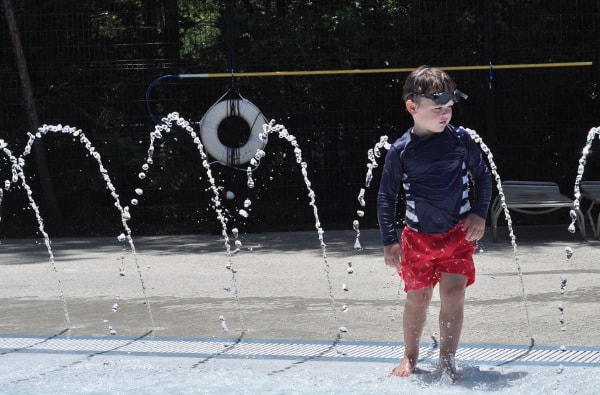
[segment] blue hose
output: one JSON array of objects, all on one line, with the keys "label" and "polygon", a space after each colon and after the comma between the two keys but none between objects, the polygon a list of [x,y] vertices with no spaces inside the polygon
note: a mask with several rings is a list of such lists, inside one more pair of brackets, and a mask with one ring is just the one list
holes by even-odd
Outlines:
[{"label": "blue hose", "polygon": [[158,83],[164,79],[171,78],[180,78],[180,74],[170,75],[164,75],[157,78],[149,85],[146,91],[145,98],[147,110],[152,120],[155,124],[165,124],[153,114],[150,104],[150,95],[151,91]]}]

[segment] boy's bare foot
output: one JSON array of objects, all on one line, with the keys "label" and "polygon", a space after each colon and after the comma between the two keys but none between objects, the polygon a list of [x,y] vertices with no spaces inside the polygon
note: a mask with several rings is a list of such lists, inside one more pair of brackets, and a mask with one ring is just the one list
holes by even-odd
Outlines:
[{"label": "boy's bare foot", "polygon": [[446,373],[451,379],[453,383],[457,383],[462,379],[462,375],[458,372],[456,368],[455,357],[454,355],[441,355],[439,362],[438,370],[441,374]]},{"label": "boy's bare foot", "polygon": [[392,371],[392,375],[399,377],[407,377],[413,373],[415,369],[415,364],[413,364],[412,359],[408,357],[404,357],[400,364],[397,365]]}]

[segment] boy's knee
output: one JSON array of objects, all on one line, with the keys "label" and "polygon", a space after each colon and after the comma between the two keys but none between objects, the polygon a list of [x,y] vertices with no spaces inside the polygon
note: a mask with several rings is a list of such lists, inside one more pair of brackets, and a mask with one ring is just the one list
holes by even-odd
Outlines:
[{"label": "boy's knee", "polygon": [[450,301],[457,302],[464,301],[466,292],[466,288],[465,285],[457,285],[459,284],[447,287],[440,288],[440,298],[446,301]]},{"label": "boy's knee", "polygon": [[424,308],[428,307],[432,297],[432,293],[433,289],[432,287],[428,287],[417,290],[407,292],[407,296],[406,303],[414,308]]}]

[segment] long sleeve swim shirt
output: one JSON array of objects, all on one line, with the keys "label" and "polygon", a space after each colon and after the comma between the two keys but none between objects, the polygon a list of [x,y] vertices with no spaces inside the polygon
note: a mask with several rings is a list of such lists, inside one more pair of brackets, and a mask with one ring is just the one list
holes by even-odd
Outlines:
[{"label": "long sleeve swim shirt", "polygon": [[[486,218],[492,190],[492,180],[490,172],[479,148],[465,129],[448,125],[443,132],[424,137],[412,134],[410,129],[392,144],[386,156],[377,198],[378,220],[384,246],[399,242],[396,214],[398,195],[403,185],[406,209],[404,223],[415,231],[432,234],[444,233],[456,226],[461,220],[471,213]],[[469,191],[469,174],[473,185],[472,203]]]}]

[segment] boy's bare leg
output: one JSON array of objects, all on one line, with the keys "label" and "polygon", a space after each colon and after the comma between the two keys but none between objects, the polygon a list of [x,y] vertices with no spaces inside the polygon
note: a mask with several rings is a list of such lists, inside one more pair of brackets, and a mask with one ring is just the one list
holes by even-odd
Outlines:
[{"label": "boy's bare leg", "polygon": [[465,276],[454,274],[442,273],[439,284],[440,288],[440,297],[441,305],[439,318],[440,332],[440,368],[442,372],[447,372],[454,382],[460,380],[460,374],[456,371],[455,356],[458,346],[462,330],[464,314],[464,303],[467,278]]},{"label": "boy's bare leg", "polygon": [[427,316],[427,309],[432,296],[433,287],[429,287],[421,289],[407,292],[407,297],[404,308],[403,323],[403,329],[405,345],[404,359],[393,369],[392,374],[399,377],[405,377],[410,375],[415,369],[419,354],[419,347],[420,339],[425,323]]}]

